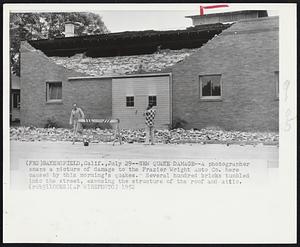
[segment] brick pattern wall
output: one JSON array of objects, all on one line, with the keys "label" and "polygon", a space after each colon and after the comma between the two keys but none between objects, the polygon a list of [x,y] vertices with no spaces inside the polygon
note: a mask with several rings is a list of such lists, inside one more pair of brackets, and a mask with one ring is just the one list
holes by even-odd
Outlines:
[{"label": "brick pattern wall", "polygon": [[[84,76],[88,75],[76,72],[57,65],[40,51],[36,50],[27,43],[23,42],[21,46],[21,125],[27,126],[32,125],[40,127],[44,127],[48,119],[54,119],[57,124],[62,127],[69,127],[69,119],[72,106],[75,102],[83,109],[86,114],[96,118],[111,117],[111,79],[68,80],[69,77]],[[62,103],[48,103],[46,100],[46,81],[62,81]]]},{"label": "brick pattern wall", "polygon": [[84,112],[87,117],[89,116],[92,118],[107,118],[112,117],[112,79],[108,78],[104,79],[94,78],[96,79],[88,79],[72,80],[70,81],[72,85],[71,89],[68,93],[68,97],[74,99]]},{"label": "brick pattern wall", "polygon": [[[173,122],[177,119],[186,120],[186,128],[200,128],[212,126],[217,126],[225,129],[244,130],[277,131],[279,126],[279,102],[275,97],[275,76],[274,71],[279,71],[279,44],[278,17],[270,17],[238,22],[210,41],[202,47],[195,53],[173,67]],[[222,101],[201,101],[199,95],[199,75],[207,75],[210,74],[222,74]]]},{"label": "brick pattern wall", "polygon": [[[155,72],[167,69],[179,61],[184,59],[191,54],[198,50],[198,48],[194,49],[168,50],[162,50],[159,52],[151,54],[136,55],[128,56],[102,57],[98,57],[94,58],[90,57],[84,57],[83,54],[77,54],[71,57],[50,57],[56,64],[64,66],[66,68],[74,70],[78,72],[88,73],[89,75],[98,76],[116,76],[118,75],[133,74],[151,72]],[[141,64],[141,68],[139,67]]]}]

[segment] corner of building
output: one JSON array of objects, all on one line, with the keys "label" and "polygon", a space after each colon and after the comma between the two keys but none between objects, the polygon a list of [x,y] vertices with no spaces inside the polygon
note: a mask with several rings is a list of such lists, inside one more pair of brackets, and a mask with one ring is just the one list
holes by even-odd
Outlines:
[{"label": "corner of building", "polygon": [[[278,17],[266,17],[255,19],[238,21],[220,34],[209,41],[193,54],[180,63],[176,64],[172,69],[173,79],[173,122],[177,121],[185,123],[186,128],[201,128],[213,126],[217,126],[224,129],[270,131],[278,131],[279,125],[279,103],[276,94],[275,84],[276,80],[276,73],[279,69],[279,42]],[[219,100],[201,100],[200,76],[207,76],[209,75],[219,75],[221,79],[221,96]]]}]

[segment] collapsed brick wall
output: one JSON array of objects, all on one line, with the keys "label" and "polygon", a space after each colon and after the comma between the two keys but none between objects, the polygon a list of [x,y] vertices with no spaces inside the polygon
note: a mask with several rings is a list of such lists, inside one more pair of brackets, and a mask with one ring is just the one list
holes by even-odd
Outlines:
[{"label": "collapsed brick wall", "polygon": [[64,66],[66,68],[74,70],[78,72],[88,73],[89,75],[98,76],[102,76],[121,75],[141,73],[152,72],[165,71],[170,68],[176,63],[184,59],[198,50],[198,48],[196,49],[166,50],[162,50],[158,53],[139,55],[124,56],[106,57],[100,57],[94,58],[90,57],[86,57],[82,54],[77,54],[71,57],[50,57],[56,64]]},{"label": "collapsed brick wall", "polygon": [[[26,126],[33,125],[39,127],[44,127],[48,119],[52,119],[58,126],[65,127],[69,127],[69,120],[72,104],[76,102],[85,112],[85,113],[94,117],[111,117],[111,79],[68,80],[69,77],[74,77],[87,76],[86,74],[73,71],[65,68],[56,64],[41,52],[35,49],[24,41],[21,46],[21,125]],[[62,102],[56,103],[50,103],[46,101],[46,82],[62,81]]]},{"label": "collapsed brick wall", "polygon": [[[203,46],[195,53],[173,67],[173,122],[185,120],[186,124],[186,128],[200,128],[212,126],[216,126],[230,130],[243,130],[278,131],[279,125],[279,102],[275,95],[275,77],[274,72],[279,70],[279,44],[278,17],[270,17],[238,22],[213,39]],[[204,101],[200,99],[199,90],[199,75],[208,75],[211,74],[222,74],[222,101]]]}]

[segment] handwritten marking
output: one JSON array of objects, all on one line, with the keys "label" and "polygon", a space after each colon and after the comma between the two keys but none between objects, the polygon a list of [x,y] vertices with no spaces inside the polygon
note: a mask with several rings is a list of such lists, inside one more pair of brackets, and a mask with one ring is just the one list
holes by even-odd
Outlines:
[{"label": "handwritten marking", "polygon": [[289,107],[286,112],[286,118],[285,127],[285,131],[290,131],[291,127],[291,121],[295,120],[297,118],[295,117],[290,117],[291,113],[291,111]]},{"label": "handwritten marking", "polygon": [[205,6],[201,6],[200,4],[200,15],[203,16],[204,14],[204,9],[209,9],[218,8],[229,7],[229,5],[225,4],[220,4],[222,5],[217,5]]},{"label": "handwritten marking", "polygon": [[288,80],[287,79],[284,83],[285,91],[285,103],[287,101],[288,97],[288,89],[290,85],[290,81]]},{"label": "handwritten marking", "polygon": [[[290,131],[292,127],[291,122],[296,119],[296,116],[292,117],[291,116],[292,113],[290,108],[288,107],[285,113],[285,126],[284,130],[288,132],[289,131]],[[288,80],[287,79],[284,83],[285,99],[284,101],[287,102],[289,94],[288,95],[290,85],[290,81]]]}]

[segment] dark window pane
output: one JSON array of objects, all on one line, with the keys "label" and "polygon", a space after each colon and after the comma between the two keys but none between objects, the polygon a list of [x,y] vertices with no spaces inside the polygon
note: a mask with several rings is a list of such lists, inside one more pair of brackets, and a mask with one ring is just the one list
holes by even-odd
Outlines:
[{"label": "dark window pane", "polygon": [[134,105],[134,97],[132,96],[127,96],[126,99],[126,106],[129,107],[133,107]]},{"label": "dark window pane", "polygon": [[49,83],[49,99],[52,100],[62,99],[62,83],[58,82],[54,82],[56,83]]},{"label": "dark window pane", "polygon": [[57,87],[57,99],[62,99],[62,87],[60,86],[61,87]]},{"label": "dark window pane", "polygon": [[56,95],[55,97],[56,93],[56,89],[53,85],[49,85],[49,99],[56,99]]},{"label": "dark window pane", "polygon": [[211,81],[203,81],[202,84],[202,96],[211,96]]},{"label": "dark window pane", "polygon": [[201,76],[200,79],[201,84],[200,84],[202,87],[202,95],[200,96],[221,96],[221,81],[220,83],[221,76],[219,75],[209,75],[207,76]]},{"label": "dark window pane", "polygon": [[212,96],[221,96],[220,84],[218,83],[219,84],[215,83],[217,84],[213,84],[212,91]]},{"label": "dark window pane", "polygon": [[20,101],[20,95],[16,93],[14,93],[13,96],[13,108],[18,108]]},{"label": "dark window pane", "polygon": [[149,104],[152,104],[153,106],[157,106],[157,97],[155,96],[149,96],[149,100],[148,98]]}]

